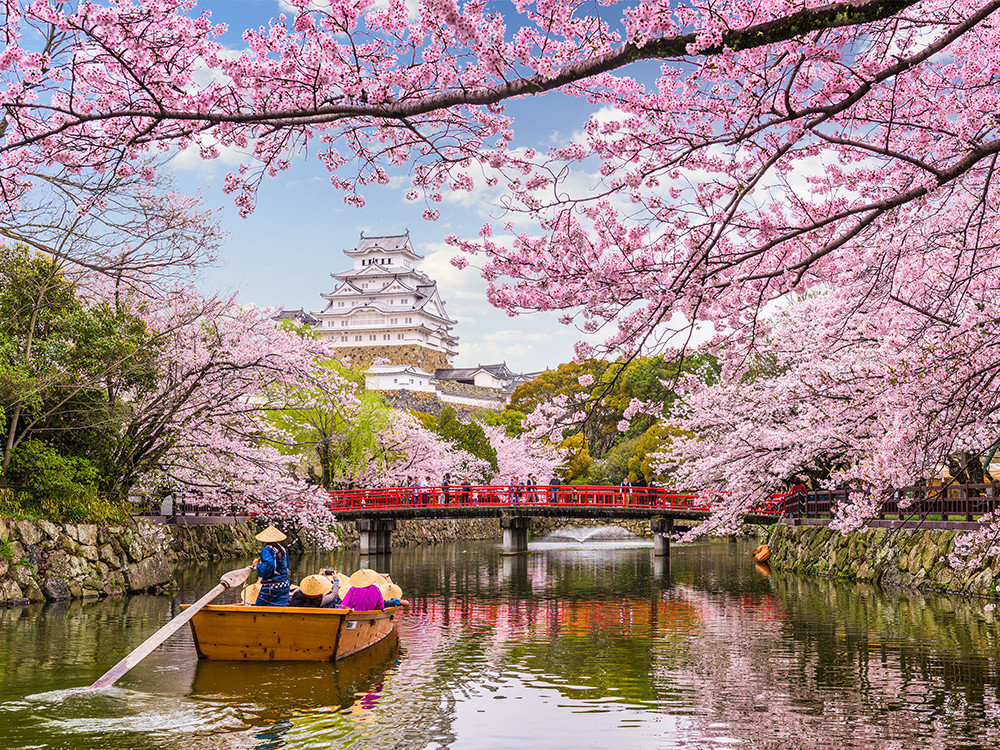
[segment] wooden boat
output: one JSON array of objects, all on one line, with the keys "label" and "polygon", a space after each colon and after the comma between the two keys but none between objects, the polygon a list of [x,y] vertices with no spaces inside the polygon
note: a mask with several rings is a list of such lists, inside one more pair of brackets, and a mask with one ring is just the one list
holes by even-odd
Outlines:
[{"label": "wooden boat", "polygon": [[190,623],[199,659],[250,661],[335,661],[365,649],[382,640],[394,630],[398,607],[391,607],[383,611],[360,612],[351,610],[292,607],[262,607],[234,604],[230,605],[206,605],[192,617]]}]

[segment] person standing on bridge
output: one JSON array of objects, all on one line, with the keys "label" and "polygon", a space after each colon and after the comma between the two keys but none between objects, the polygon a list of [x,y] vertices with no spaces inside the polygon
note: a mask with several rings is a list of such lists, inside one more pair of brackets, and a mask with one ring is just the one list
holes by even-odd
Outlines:
[{"label": "person standing on bridge", "polygon": [[461,502],[464,504],[469,504],[471,495],[471,483],[468,477],[464,476],[461,482]]},{"label": "person standing on bridge", "polygon": [[517,475],[512,475],[508,491],[508,501],[512,504],[516,504],[520,503],[521,493],[519,478]]},{"label": "person standing on bridge", "polygon": [[529,473],[526,483],[528,489],[527,492],[527,501],[530,503],[538,503],[538,498],[537,489],[538,483],[534,473]]},{"label": "person standing on bridge", "polygon": [[553,504],[558,503],[559,495],[560,480],[556,473],[553,471],[548,483],[548,503]]},{"label": "person standing on bridge", "polygon": [[450,473],[446,472],[443,476],[441,486],[442,486],[441,501],[447,506],[450,502],[450,492],[451,480]]}]

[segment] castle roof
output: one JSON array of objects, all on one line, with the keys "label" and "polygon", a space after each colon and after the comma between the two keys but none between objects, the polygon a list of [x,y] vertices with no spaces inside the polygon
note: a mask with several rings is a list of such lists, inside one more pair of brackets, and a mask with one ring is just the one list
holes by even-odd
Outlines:
[{"label": "castle roof", "polygon": [[410,241],[408,229],[404,235],[393,235],[365,237],[363,231],[357,247],[343,251],[350,256],[358,256],[377,251],[398,253],[400,252],[415,260],[420,260],[424,257],[415,252]]},{"label": "castle roof", "polygon": [[304,311],[305,310],[301,308],[297,310],[283,310],[273,317],[274,320],[291,320],[315,327],[321,322],[312,315]]}]

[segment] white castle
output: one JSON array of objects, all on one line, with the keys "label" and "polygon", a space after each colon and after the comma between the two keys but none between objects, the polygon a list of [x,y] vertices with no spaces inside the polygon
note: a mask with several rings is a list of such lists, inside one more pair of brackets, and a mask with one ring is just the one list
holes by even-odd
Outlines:
[{"label": "white castle", "polygon": [[[322,296],[328,303],[323,311],[313,314],[319,322],[317,329],[321,338],[335,348],[384,348],[389,350],[416,347],[440,354],[440,363],[449,367],[456,353],[457,339],[451,332],[456,322],[448,317],[435,282],[413,266],[424,257],[414,252],[408,233],[400,236],[362,237],[356,248],[344,251],[355,263],[351,270],[330,274],[339,284],[335,290]],[[400,359],[387,352],[385,359]]]},{"label": "white castle", "polygon": [[425,398],[467,409],[502,409],[516,385],[532,377],[537,373],[521,375],[511,372],[504,363],[457,369],[452,367],[459,339],[451,332],[457,322],[447,315],[435,281],[414,267],[423,257],[414,250],[408,233],[401,235],[366,237],[362,234],[357,247],[344,251],[353,261],[353,268],[330,275],[339,283],[332,292],[321,294],[327,304],[321,312],[285,311],[279,317],[296,319],[313,327],[324,341],[342,358],[366,366],[366,386],[372,390],[418,394]]}]

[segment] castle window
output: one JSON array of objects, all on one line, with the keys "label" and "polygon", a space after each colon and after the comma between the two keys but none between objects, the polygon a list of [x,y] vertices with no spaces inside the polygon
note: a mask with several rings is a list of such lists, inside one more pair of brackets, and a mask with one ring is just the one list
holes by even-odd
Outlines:
[{"label": "castle window", "polygon": [[355,336],[355,341],[359,342],[362,341],[363,336],[357,335],[359,336]]},{"label": "castle window", "polygon": [[404,334],[397,334],[397,339],[401,340],[404,339]]}]

